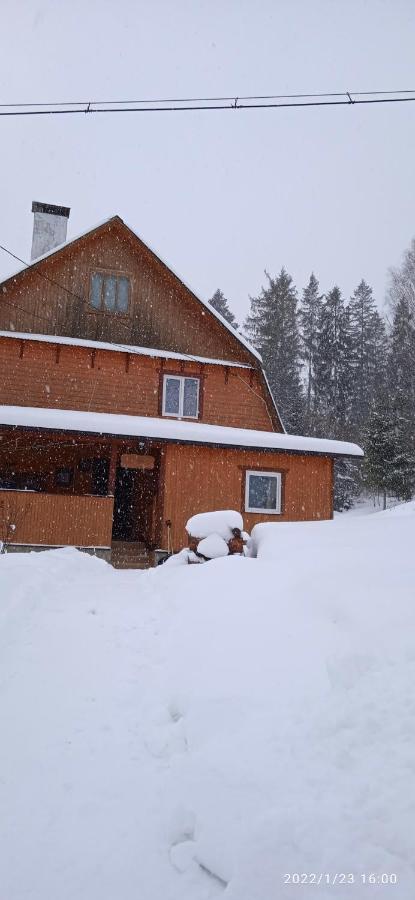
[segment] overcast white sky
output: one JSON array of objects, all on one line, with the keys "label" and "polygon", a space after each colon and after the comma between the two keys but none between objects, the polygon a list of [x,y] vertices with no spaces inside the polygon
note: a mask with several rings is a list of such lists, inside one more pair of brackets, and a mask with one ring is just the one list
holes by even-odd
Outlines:
[{"label": "overcast white sky", "polygon": [[[0,118],[1,177],[0,242],[27,260],[30,254],[33,199],[71,206],[68,236],[73,236],[112,214],[118,213],[205,299],[220,286],[241,320],[248,308],[248,295],[257,293],[264,280],[263,269],[276,273],[284,264],[301,290],[314,268],[324,291],[337,282],[348,297],[362,276],[371,283],[382,306],[388,266],[398,263],[415,230],[414,148],[415,104],[320,109],[37,118]],[[415,89],[415,0],[168,0],[15,0],[14,4],[3,2],[1,12],[0,103],[15,102],[338,91]],[[7,277],[17,266],[0,251],[0,277]]]}]

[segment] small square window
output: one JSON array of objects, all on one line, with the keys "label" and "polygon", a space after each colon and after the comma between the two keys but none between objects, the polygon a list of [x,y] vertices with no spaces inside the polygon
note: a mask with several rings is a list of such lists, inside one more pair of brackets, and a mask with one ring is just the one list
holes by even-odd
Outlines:
[{"label": "small square window", "polygon": [[162,414],[168,416],[174,416],[182,418],[198,418],[199,414],[199,399],[200,379],[190,377],[170,375],[165,375],[163,381],[163,395]]},{"label": "small square window", "polygon": [[245,510],[249,512],[253,512],[273,514],[281,514],[281,473],[249,471],[246,474],[245,497]]},{"label": "small square window", "polygon": [[128,277],[114,274],[106,274],[98,272],[91,273],[90,286],[90,294],[89,299],[91,307],[96,310],[112,313],[124,315],[128,313],[130,298],[130,281]]}]

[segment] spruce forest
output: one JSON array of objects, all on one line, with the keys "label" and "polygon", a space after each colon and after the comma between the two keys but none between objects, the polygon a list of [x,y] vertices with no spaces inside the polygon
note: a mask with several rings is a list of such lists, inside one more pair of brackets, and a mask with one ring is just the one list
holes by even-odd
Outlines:
[{"label": "spruce forest", "polygon": [[[300,296],[291,277],[283,267],[276,277],[265,271],[266,281],[259,294],[250,298],[250,311],[243,325],[243,332],[261,354],[269,383],[287,432],[352,441],[361,445],[366,452],[363,464],[345,458],[335,463],[335,509],[341,511],[350,508],[361,494],[371,495],[386,507],[388,497],[409,501],[415,494],[415,238],[405,253],[401,267],[390,270],[385,315],[381,315],[370,285],[362,278],[350,298],[345,298],[337,284],[324,294],[314,272]],[[239,327],[222,291],[217,290],[210,302],[233,327]]]}]

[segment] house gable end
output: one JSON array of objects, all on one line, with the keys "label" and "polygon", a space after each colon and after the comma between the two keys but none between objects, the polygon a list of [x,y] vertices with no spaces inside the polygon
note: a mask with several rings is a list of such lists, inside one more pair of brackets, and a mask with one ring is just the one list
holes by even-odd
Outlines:
[{"label": "house gable end", "polygon": [[[258,355],[225,323],[184,284],[180,278],[116,215],[103,224],[46,255],[0,285],[0,329],[49,334],[150,347],[182,353],[222,358],[258,365]],[[90,279],[94,271],[104,274],[116,273],[128,277],[130,285],[130,306],[127,314],[120,315],[93,309],[90,302]]]}]

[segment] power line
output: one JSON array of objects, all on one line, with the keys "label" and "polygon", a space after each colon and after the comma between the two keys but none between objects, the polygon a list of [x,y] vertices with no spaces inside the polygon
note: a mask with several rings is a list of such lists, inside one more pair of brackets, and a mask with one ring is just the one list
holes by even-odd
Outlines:
[{"label": "power line", "polygon": [[[76,299],[83,301],[84,298],[80,295],[75,294],[74,292],[52,279],[48,276],[38,270],[35,270],[36,274],[40,277],[47,281],[51,284],[57,287]],[[4,246],[0,244],[0,249],[6,253],[17,261],[21,263],[28,269],[32,264],[27,262],[9,250]]]},{"label": "power line", "polygon": [[20,102],[0,103],[0,108],[39,107],[48,107],[53,108],[71,106],[115,106],[127,104],[149,104],[212,102],[233,102],[237,99],[241,101],[292,99],[307,99],[339,97],[347,98],[350,94],[354,97],[387,96],[391,97],[408,94],[415,94],[415,89],[404,89],[402,90],[349,91],[333,92],[300,93],[282,94],[250,95],[236,95],[201,97],[162,98],[117,100],[91,100],[35,102]]},{"label": "power line", "polygon": [[364,105],[398,103],[415,101],[415,89],[402,91],[338,92],[299,94],[229,96],[207,97],[127,100],[111,101],[73,101],[29,103],[0,103],[0,116],[43,116],[118,113],[201,111],[269,109],[304,107]]}]

